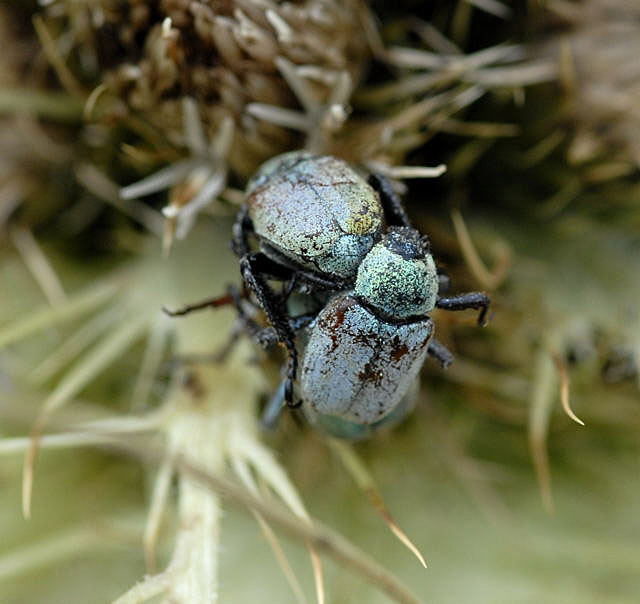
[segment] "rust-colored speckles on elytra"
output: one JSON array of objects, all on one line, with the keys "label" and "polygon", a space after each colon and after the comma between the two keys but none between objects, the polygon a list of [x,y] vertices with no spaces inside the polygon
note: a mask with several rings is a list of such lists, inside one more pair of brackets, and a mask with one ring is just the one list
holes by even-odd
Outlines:
[{"label": "rust-colored speckles on elytra", "polygon": [[409,347],[397,337],[394,338],[392,343],[391,358],[396,362],[400,362],[405,355],[409,352]]},{"label": "rust-colored speckles on elytra", "polygon": [[379,360],[373,356],[365,365],[358,375],[359,380],[363,383],[370,383],[376,386],[380,386],[382,383],[384,378],[384,374],[380,368]]}]

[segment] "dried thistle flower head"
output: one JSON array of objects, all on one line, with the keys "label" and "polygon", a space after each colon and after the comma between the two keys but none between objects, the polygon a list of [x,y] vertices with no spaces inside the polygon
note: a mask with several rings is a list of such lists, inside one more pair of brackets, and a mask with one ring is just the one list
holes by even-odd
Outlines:
[{"label": "dried thistle flower head", "polygon": [[350,81],[358,81],[368,54],[360,20],[361,2],[308,1],[297,4],[240,0],[216,3],[203,1],[163,0],[155,10],[142,3],[123,4],[111,1],[92,3],[57,2],[48,8],[50,17],[59,16],[66,31],[74,38],[80,67],[95,64],[96,74],[86,70],[81,77],[88,82],[94,77],[126,104],[126,112],[141,115],[155,129],[175,144],[183,144],[181,99],[188,96],[196,100],[206,136],[211,141],[226,117],[232,118],[235,127],[232,146],[229,151],[229,164],[235,173],[249,175],[263,160],[295,144],[289,130],[252,116],[245,111],[248,104],[255,103],[284,107],[296,107],[296,99],[283,79],[283,63],[305,67],[306,94],[321,103],[328,101],[339,73],[347,73]]},{"label": "dried thistle flower head", "polygon": [[[434,176],[445,169],[397,165],[439,132],[491,139],[518,134],[514,124],[461,121],[456,115],[494,88],[506,88],[518,100],[523,86],[555,77],[555,66],[548,61],[529,61],[522,45],[496,46],[469,54],[424,21],[400,18],[390,29],[407,28],[411,35],[389,33],[390,48],[372,47],[390,81],[371,82],[368,89],[356,91],[360,114],[350,120],[348,106],[368,56],[361,19],[366,8],[354,1],[308,1],[295,4],[258,0],[133,2],[42,0],[46,11],[41,19],[56,50],[56,72],[64,86],[85,105],[86,124],[76,153],[91,133],[102,132],[101,155],[77,158],[75,173],[79,184],[134,216],[151,216],[145,223],[153,233],[160,233],[157,211],[128,199],[170,187],[164,212],[170,234],[187,230],[201,207],[220,193],[227,199],[226,175],[246,176],[262,159],[303,142],[291,131],[304,133],[306,147],[334,152],[395,178]],[[5,329],[5,342],[70,316],[69,306],[84,309],[63,345],[45,357],[37,350],[36,384],[51,387],[46,410],[62,411],[102,371],[106,372],[140,340],[146,345],[133,395],[136,414],[108,416],[90,424],[72,416],[67,434],[42,434],[41,447],[99,444],[106,438],[122,437],[118,444],[143,459],[148,437],[156,443],[159,463],[144,538],[149,572],[158,571],[128,591],[119,602],[145,601],[156,595],[187,602],[214,601],[219,591],[217,562],[226,558],[227,541],[220,541],[221,502],[212,480],[224,472],[243,483],[248,492],[232,491],[231,503],[242,503],[255,511],[269,541],[274,528],[295,528],[298,537],[323,549],[340,542],[312,532],[299,496],[259,434],[255,419],[258,394],[269,394],[248,347],[238,349],[224,366],[175,367],[175,375],[189,378],[158,393],[158,412],[143,405],[154,392],[163,353],[188,355],[220,346],[229,323],[222,314],[180,322],[168,320],[151,307],[167,300],[176,305],[223,291],[227,269],[237,275],[237,265],[225,258],[228,224],[194,230],[166,262],[156,252],[131,264],[121,281],[105,282],[94,275],[97,291],[37,315]],[[518,264],[519,289],[539,302],[538,314],[523,296],[508,327],[501,308],[499,328],[504,335],[501,356],[486,355],[487,362],[461,362],[448,379],[463,383],[482,406],[482,390],[521,402],[529,375],[530,357],[512,328],[523,323],[519,309],[525,308],[536,333],[544,326],[533,404],[532,441],[544,444],[556,378],[548,348],[557,353],[560,367],[565,343],[598,324],[591,315],[578,317],[575,306],[560,314],[546,273],[536,280]],[[493,516],[501,516],[481,466],[450,442],[436,410],[433,434],[433,455],[399,453],[398,477],[412,467],[406,460],[416,459],[417,477],[407,498],[418,502],[416,526],[424,526],[424,494],[415,494],[415,486],[441,483],[425,479],[424,466],[444,451],[453,468]],[[157,172],[119,192],[111,179],[126,183],[111,161],[116,153]],[[545,265],[561,276],[563,264],[553,258],[555,251],[572,271],[565,237],[557,250],[537,234],[532,248],[549,252]],[[175,547],[165,556],[155,560],[164,509],[175,519]],[[28,437],[0,442],[6,453],[33,447]],[[500,283],[505,274],[480,268],[489,289]],[[36,468],[35,503],[43,501],[42,472]],[[477,352],[467,356],[481,358],[479,342],[461,338],[459,344]],[[325,501],[335,493],[321,480],[318,500]],[[298,446],[292,448],[308,476],[311,467]],[[610,306],[590,304],[593,295],[580,295],[591,310],[609,311]],[[442,389],[436,381],[428,386],[431,404]],[[278,497],[290,508],[286,515],[270,503]],[[504,14],[502,2],[476,2]],[[232,583],[228,570],[220,572],[222,589]],[[241,584],[247,583],[248,569],[237,563]],[[433,579],[421,577],[414,584],[431,588]],[[451,518],[445,519],[446,543],[450,543]],[[519,409],[505,411],[505,417],[522,417]],[[379,569],[369,566],[370,575],[383,576]],[[387,446],[384,463],[396,450]],[[177,510],[168,506],[176,493]],[[323,601],[321,579],[317,599]],[[452,170],[451,179],[464,180]],[[261,594],[271,593],[260,583]]]},{"label": "dried thistle flower head", "polygon": [[558,41],[560,53],[563,58],[565,81],[572,95],[571,114],[577,124],[577,130],[569,151],[569,158],[576,163],[583,163],[607,155],[607,161],[611,161],[611,151],[617,155],[615,159],[640,166],[640,114],[637,109],[640,96],[640,70],[637,58],[640,53],[640,4],[626,0],[585,0],[579,3],[551,2],[548,8],[569,23],[570,30],[561,34]]}]

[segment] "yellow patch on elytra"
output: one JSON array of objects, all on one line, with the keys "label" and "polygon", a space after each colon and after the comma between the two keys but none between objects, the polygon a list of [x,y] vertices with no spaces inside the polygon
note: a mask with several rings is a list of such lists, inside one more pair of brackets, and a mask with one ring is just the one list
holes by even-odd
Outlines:
[{"label": "yellow patch on elytra", "polygon": [[346,222],[346,232],[356,235],[364,235],[374,233],[379,229],[381,224],[380,217],[373,212],[368,211],[368,209],[363,208],[360,212],[351,216]]}]

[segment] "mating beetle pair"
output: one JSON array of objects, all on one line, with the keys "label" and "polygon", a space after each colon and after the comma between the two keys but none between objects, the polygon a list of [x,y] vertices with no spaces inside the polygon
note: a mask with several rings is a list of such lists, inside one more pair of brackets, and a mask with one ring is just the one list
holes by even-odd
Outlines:
[{"label": "mating beetle pair", "polygon": [[[437,272],[427,239],[412,227],[400,201],[387,180],[374,174],[366,181],[345,162],[333,157],[294,151],[274,158],[263,165],[247,187],[246,198],[233,229],[233,249],[239,257],[244,284],[264,311],[272,327],[261,329],[243,314],[241,301],[235,300],[250,334],[265,346],[280,342],[286,346],[288,357],[286,375],[273,405],[302,406],[311,420],[342,436],[356,436],[410,408],[419,371],[428,354],[447,367],[453,355],[433,337],[434,325],[428,314],[435,308],[458,310],[471,308],[480,310],[478,322],[482,325],[491,300],[483,293],[475,292],[452,297],[439,296],[447,280]],[[299,315],[293,307],[301,301],[308,309]],[[281,292],[272,288],[272,281],[284,282]],[[253,251],[249,240],[255,236],[260,250]]]}]

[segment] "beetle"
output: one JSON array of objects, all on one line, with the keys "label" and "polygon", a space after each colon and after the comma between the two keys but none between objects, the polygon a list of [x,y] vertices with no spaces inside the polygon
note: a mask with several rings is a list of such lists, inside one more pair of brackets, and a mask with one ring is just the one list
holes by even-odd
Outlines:
[{"label": "beetle", "polygon": [[[305,414],[312,424],[335,436],[354,439],[366,436],[381,426],[397,423],[411,410],[418,387],[418,374],[427,356],[433,356],[445,368],[453,361],[452,354],[433,337],[434,326],[429,314],[436,305],[439,287],[437,271],[426,240],[410,227],[390,227],[381,240],[369,252],[359,267],[353,289],[335,294],[298,336],[298,350],[301,356],[301,369],[295,386]],[[285,389],[285,381],[267,407],[265,422],[272,423],[282,405]],[[292,322],[298,330],[302,325]]]},{"label": "beetle", "polygon": [[[422,237],[413,228],[399,198],[388,181],[382,176],[373,174],[366,180],[345,162],[337,158],[296,151],[280,155],[266,162],[248,184],[245,201],[234,224],[232,247],[240,259],[240,269],[244,281],[256,298],[288,352],[285,399],[288,406],[297,406],[302,402],[294,400],[294,388],[298,367],[298,352],[295,346],[295,334],[288,321],[286,298],[295,287],[336,292],[348,290],[354,286],[362,267],[378,262],[382,250],[370,255],[379,242],[386,228],[403,227],[391,237],[397,249]],[[483,324],[490,302],[486,294],[476,292],[448,298],[438,296],[438,289],[443,280],[438,275],[429,252],[427,254],[432,266],[427,287],[434,307],[456,310],[471,308],[480,309],[479,322]],[[384,272],[395,268],[391,265],[378,271],[367,271],[368,277],[360,279],[360,288],[365,288],[367,278],[371,278],[370,287],[381,287],[396,300],[404,296],[403,284],[396,282],[396,290],[391,285],[391,275]],[[268,284],[269,279],[289,281],[289,287],[281,298]],[[257,238],[259,251],[252,251],[248,241],[252,234]]]},{"label": "beetle", "polygon": [[396,407],[414,381],[427,356],[434,329],[429,313],[435,306],[438,288],[437,276],[434,262],[417,231],[406,227],[391,227],[382,240],[373,247],[360,266],[354,288],[332,298],[311,325],[301,365],[299,380],[301,401],[322,415],[333,415],[361,424],[368,425],[380,420]]},{"label": "beetle", "polygon": [[[490,301],[487,295],[478,291],[448,298],[438,295],[447,282],[437,271],[426,237],[413,228],[397,194],[385,178],[372,173],[367,180],[339,158],[295,151],[272,158],[262,166],[247,186],[245,201],[233,227],[232,249],[238,256],[244,284],[268,318],[271,327],[264,330],[247,321],[248,332],[265,347],[281,341],[288,352],[286,375],[282,387],[284,401],[292,408],[306,402],[306,408],[322,417],[333,416],[362,425],[373,425],[394,410],[411,387],[428,352],[447,365],[452,355],[433,338],[433,324],[428,314],[436,307],[452,310],[480,309],[478,320],[483,325]],[[318,300],[313,311],[301,316],[293,316],[287,303],[293,292]],[[220,305],[220,299],[189,306],[172,314],[185,314],[195,309]],[[308,336],[305,346],[296,346],[296,337],[303,332]],[[287,284],[279,294],[270,282],[278,280]],[[258,250],[252,249],[249,240],[256,238]],[[301,376],[298,371],[299,356],[303,355]]]},{"label": "beetle", "polygon": [[[301,371],[293,389],[302,402],[302,411],[311,425],[333,436],[350,439],[361,439],[383,427],[391,427],[403,419],[413,409],[419,385],[418,372],[426,355],[433,357],[445,368],[453,361],[452,354],[432,337],[433,325],[428,317],[393,323],[377,318],[356,300],[353,292],[342,292],[331,296],[326,303],[324,296],[295,293],[288,298],[289,323],[296,335],[296,348],[301,359]],[[233,300],[246,333],[264,348],[271,348],[279,342],[274,327],[263,327],[255,319],[256,303],[242,297],[236,287],[230,287],[228,296]],[[264,408],[260,422],[267,428],[274,428],[285,405],[285,377]],[[218,299],[227,304],[228,297]]]},{"label": "beetle", "polygon": [[[383,418],[371,424],[364,424],[349,420],[335,415],[319,413],[313,408],[303,403],[301,408],[304,415],[309,424],[319,431],[334,437],[351,440],[362,440],[383,429],[389,429],[401,422],[414,409],[419,387],[419,379],[416,378],[398,404],[390,413]],[[262,410],[261,425],[267,429],[273,429],[276,425],[285,406],[284,397],[284,380]]]}]

